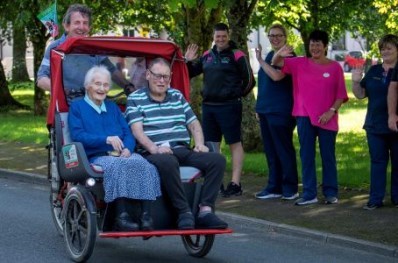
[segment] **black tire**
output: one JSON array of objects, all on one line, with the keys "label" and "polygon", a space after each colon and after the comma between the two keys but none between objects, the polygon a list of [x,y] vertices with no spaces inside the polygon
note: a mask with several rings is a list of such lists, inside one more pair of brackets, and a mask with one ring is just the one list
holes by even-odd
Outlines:
[{"label": "black tire", "polygon": [[63,236],[64,234],[63,225],[64,227],[64,221],[62,217],[62,210],[63,208],[62,203],[58,198],[57,199],[58,195],[57,193],[50,193],[50,206],[52,218],[56,229],[59,235]]},{"label": "black tire", "polygon": [[212,247],[214,242],[215,236],[214,234],[210,235],[185,235],[181,236],[184,246],[189,255],[195,257],[200,258],[206,256],[210,251]]},{"label": "black tire", "polygon": [[50,144],[48,150],[48,176],[50,180],[50,194],[49,198],[50,204],[50,209],[53,221],[56,229],[59,234],[63,237],[63,220],[62,215],[63,203],[60,197],[63,199],[65,197],[65,193],[61,193],[62,189],[63,181],[60,177],[58,171],[57,166],[57,162],[55,136],[55,129],[52,128],[50,132]]},{"label": "black tire", "polygon": [[72,187],[68,193],[64,205],[64,237],[68,253],[75,262],[83,262],[89,259],[93,251],[96,238],[96,213],[94,207],[94,201],[89,192],[82,187]]}]

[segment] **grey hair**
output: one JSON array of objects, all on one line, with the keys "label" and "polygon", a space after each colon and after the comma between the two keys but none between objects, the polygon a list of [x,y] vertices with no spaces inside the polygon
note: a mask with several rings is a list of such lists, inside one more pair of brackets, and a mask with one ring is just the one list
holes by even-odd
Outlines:
[{"label": "grey hair", "polygon": [[171,69],[171,65],[170,64],[166,59],[159,57],[157,58],[156,58],[151,61],[150,62],[148,66],[148,69],[152,69],[152,67],[156,64],[161,64],[166,66],[170,69]]},{"label": "grey hair", "polygon": [[105,66],[101,65],[97,66],[92,67],[88,72],[87,72],[85,77],[84,84],[85,89],[88,89],[90,85],[94,80],[95,75],[97,74],[102,75],[106,75],[110,82],[111,80],[111,76],[110,72]]},{"label": "grey hair", "polygon": [[84,17],[88,17],[89,21],[90,26],[91,25],[92,19],[92,10],[88,7],[86,5],[80,4],[72,4],[74,5],[70,5],[65,14],[63,18],[63,23],[69,25],[71,22],[71,17],[72,13],[78,12],[79,13]]}]

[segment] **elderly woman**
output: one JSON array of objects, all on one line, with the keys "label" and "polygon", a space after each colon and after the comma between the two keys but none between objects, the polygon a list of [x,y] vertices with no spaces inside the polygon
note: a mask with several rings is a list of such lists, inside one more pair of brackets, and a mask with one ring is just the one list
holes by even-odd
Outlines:
[{"label": "elderly woman", "polygon": [[[160,186],[160,180],[156,168],[139,155],[134,153],[135,141],[124,118],[117,105],[105,99],[111,85],[110,72],[103,66],[95,66],[87,72],[84,83],[86,91],[86,96],[71,103],[69,114],[69,123],[72,140],[82,143],[90,162],[103,167],[104,175],[105,203],[114,202],[116,211],[114,230],[119,231],[134,231],[139,229],[146,230],[152,229],[152,220],[150,214],[150,201],[161,195]],[[142,212],[139,224],[133,221],[128,212],[131,199],[141,200],[141,206]]]},{"label": "elderly woman", "polygon": [[393,70],[398,60],[398,36],[389,34],[381,38],[378,45],[383,62],[384,63],[372,66],[362,79],[364,69],[360,68],[352,70],[352,89],[355,96],[359,99],[368,98],[367,112],[363,128],[366,132],[370,157],[370,194],[368,203],[363,208],[366,210],[373,210],[382,206],[386,188],[387,169],[390,158],[391,160],[391,200],[394,205],[398,207],[398,134],[390,130],[388,126],[388,116],[387,99],[388,87],[390,83]]}]

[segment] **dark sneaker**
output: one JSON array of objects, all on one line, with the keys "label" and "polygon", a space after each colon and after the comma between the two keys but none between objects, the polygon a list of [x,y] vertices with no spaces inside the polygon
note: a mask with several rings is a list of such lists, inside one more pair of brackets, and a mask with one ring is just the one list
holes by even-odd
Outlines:
[{"label": "dark sneaker", "polygon": [[177,222],[177,225],[178,229],[184,230],[193,229],[195,226],[195,220],[191,212],[185,212],[187,213],[183,213],[179,214]]},{"label": "dark sneaker", "polygon": [[295,205],[299,206],[303,206],[313,204],[318,203],[318,199],[316,197],[312,199],[308,199],[300,198],[296,200]]},{"label": "dark sneaker", "polygon": [[338,202],[338,198],[336,197],[326,197],[325,202],[325,204],[337,204]]},{"label": "dark sneaker", "polygon": [[198,216],[196,219],[196,226],[197,228],[206,229],[226,229],[228,226],[228,224],[219,218],[213,213],[209,212],[211,213],[208,213],[203,216]]},{"label": "dark sneaker", "polygon": [[382,204],[373,204],[368,202],[363,208],[365,210],[371,211],[376,209],[382,207]]},{"label": "dark sneaker", "polygon": [[238,185],[232,182],[230,182],[225,190],[222,194],[223,197],[238,196],[242,195],[242,189],[241,185],[242,184]]},{"label": "dark sneaker", "polygon": [[288,195],[283,195],[281,199],[284,200],[294,200],[298,198],[299,197],[299,193],[294,193],[296,194]]},{"label": "dark sneaker", "polygon": [[283,197],[281,196],[283,195],[274,193],[270,193],[265,189],[260,192],[255,194],[255,198],[258,199],[266,200],[267,199],[273,199]]},{"label": "dark sneaker", "polygon": [[222,194],[225,192],[224,184],[221,184],[220,188],[219,193]]}]

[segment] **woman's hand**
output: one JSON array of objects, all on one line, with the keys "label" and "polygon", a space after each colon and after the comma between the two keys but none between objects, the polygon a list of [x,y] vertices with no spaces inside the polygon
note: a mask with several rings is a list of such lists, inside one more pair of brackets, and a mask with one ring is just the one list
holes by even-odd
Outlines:
[{"label": "woman's hand", "polygon": [[198,45],[194,44],[190,44],[187,48],[186,53],[185,51],[185,55],[184,57],[186,61],[190,61],[194,60],[198,57],[197,53],[198,49]]},{"label": "woman's hand", "polygon": [[121,153],[120,156],[121,157],[127,158],[131,156],[131,153],[128,148],[124,148]]},{"label": "woman's hand", "polygon": [[357,67],[353,68],[351,72],[352,72],[352,82],[356,82],[359,83],[362,79],[364,70],[363,67]]},{"label": "woman's hand", "polygon": [[108,136],[106,139],[106,143],[112,146],[115,151],[122,152],[123,148],[124,150],[124,145],[121,139],[117,136]]},{"label": "woman's hand", "polygon": [[319,117],[318,122],[319,123],[323,125],[327,124],[332,118],[336,113],[336,112],[330,109],[330,110],[324,113]]},{"label": "woman's hand", "polygon": [[258,46],[255,50],[256,54],[256,57],[258,61],[261,61],[262,59],[261,52],[262,54],[262,48],[261,44],[258,44]]},{"label": "woman's hand", "polygon": [[279,56],[285,58],[285,57],[289,57],[293,56],[293,47],[292,47],[288,45],[285,45],[277,51],[274,56]]}]

